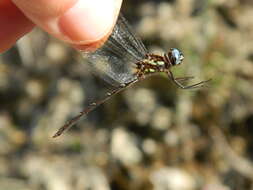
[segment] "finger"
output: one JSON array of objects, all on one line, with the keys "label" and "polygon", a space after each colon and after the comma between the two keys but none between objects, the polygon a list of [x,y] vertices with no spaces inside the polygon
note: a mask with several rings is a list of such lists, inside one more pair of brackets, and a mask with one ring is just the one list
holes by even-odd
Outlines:
[{"label": "finger", "polygon": [[21,11],[9,0],[1,0],[0,3],[0,52],[2,52],[8,49],[21,37],[30,31],[31,31],[34,25],[31,21],[27,19]]},{"label": "finger", "polygon": [[83,45],[85,46],[89,46],[89,44],[93,44],[98,42],[105,38],[109,34],[112,29],[117,17],[122,0],[63,0],[59,1],[45,0],[12,0],[24,13],[30,19],[39,26],[45,30],[49,33],[60,39],[68,42],[77,46]]}]

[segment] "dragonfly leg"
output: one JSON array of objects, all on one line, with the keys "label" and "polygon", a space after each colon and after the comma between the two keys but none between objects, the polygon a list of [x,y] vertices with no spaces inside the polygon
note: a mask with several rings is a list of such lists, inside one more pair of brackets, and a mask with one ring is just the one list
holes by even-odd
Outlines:
[{"label": "dragonfly leg", "polygon": [[179,88],[184,89],[191,89],[203,87],[205,83],[210,81],[211,79],[205,81],[201,81],[201,82],[186,86],[185,86],[179,82],[180,80],[180,79],[183,80],[181,79],[186,80],[193,78],[191,77],[187,77],[184,79],[185,78],[179,78],[179,80],[178,82],[178,78],[175,78],[172,72],[170,71],[169,70],[168,75],[169,77],[175,85],[177,85]]},{"label": "dragonfly leg", "polygon": [[186,77],[176,77],[175,80],[179,82],[182,82],[190,80],[194,78],[193,76],[190,76]]}]

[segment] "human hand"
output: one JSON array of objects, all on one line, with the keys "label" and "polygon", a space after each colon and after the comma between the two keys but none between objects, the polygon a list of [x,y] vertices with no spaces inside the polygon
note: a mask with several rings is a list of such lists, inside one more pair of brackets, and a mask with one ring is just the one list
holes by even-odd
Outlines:
[{"label": "human hand", "polygon": [[38,26],[53,36],[70,44],[76,48],[85,50],[86,49],[97,47],[106,39],[112,30],[121,6],[122,0],[0,0],[0,52],[6,51],[8,49],[20,38],[31,31],[34,26]]}]

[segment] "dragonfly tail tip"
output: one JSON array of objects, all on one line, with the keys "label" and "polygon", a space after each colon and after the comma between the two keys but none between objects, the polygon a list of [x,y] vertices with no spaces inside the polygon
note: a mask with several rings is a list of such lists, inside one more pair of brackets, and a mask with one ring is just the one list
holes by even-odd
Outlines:
[{"label": "dragonfly tail tip", "polygon": [[56,138],[60,136],[61,134],[58,132],[56,132],[52,137],[52,138]]}]

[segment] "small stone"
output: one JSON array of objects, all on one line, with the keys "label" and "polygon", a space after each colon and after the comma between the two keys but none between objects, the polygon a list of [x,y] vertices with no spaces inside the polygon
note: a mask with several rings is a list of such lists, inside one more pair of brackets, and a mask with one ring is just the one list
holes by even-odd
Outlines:
[{"label": "small stone", "polygon": [[119,160],[123,163],[127,165],[131,164],[135,164],[141,161],[142,157],[141,151],[138,149],[136,139],[131,135],[127,133],[128,132],[121,128],[118,128],[113,131],[112,137],[111,150],[112,154],[115,158]]},{"label": "small stone", "polygon": [[157,147],[157,145],[155,141],[151,139],[148,139],[144,141],[142,146],[145,153],[150,154],[155,154]]},{"label": "small stone", "polygon": [[196,189],[196,185],[194,180],[192,176],[185,171],[181,169],[177,168],[174,168],[164,167],[152,173],[150,177],[155,189],[160,190],[168,189],[169,190],[191,190]]}]

